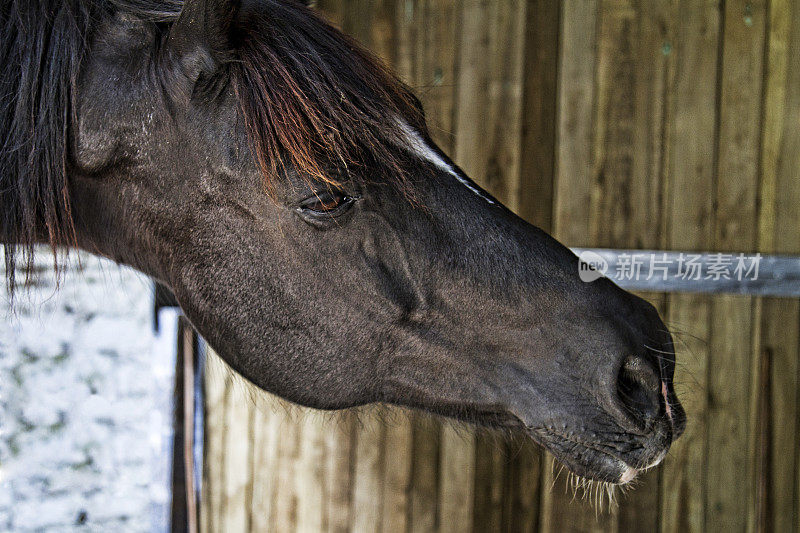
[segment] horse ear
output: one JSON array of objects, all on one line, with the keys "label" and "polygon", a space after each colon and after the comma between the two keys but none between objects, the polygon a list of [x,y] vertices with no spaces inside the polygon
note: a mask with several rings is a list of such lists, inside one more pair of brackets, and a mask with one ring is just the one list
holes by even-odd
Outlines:
[{"label": "horse ear", "polygon": [[167,48],[169,59],[176,66],[192,81],[196,81],[204,74],[213,73],[226,58],[231,47],[229,34],[232,23],[240,6],[240,0],[186,0],[178,18],[169,29]]}]

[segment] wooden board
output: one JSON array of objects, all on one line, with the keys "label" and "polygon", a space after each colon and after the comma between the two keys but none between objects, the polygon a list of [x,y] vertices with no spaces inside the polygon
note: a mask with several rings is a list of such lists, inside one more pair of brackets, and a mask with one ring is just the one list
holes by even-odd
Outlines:
[{"label": "wooden board", "polygon": [[[800,3],[782,0],[773,0],[770,4],[764,86],[764,107],[761,142],[761,165],[758,249],[765,252],[784,253],[800,253],[800,184],[800,132],[796,117],[800,116],[800,26]],[[763,460],[756,472],[759,478],[757,487],[755,515],[750,525],[760,530],[787,531],[800,531],[800,477],[798,473],[800,451],[800,340],[798,336],[800,320],[800,304],[797,300],[765,299],[761,305],[760,320],[760,356],[769,360],[770,396],[765,399],[769,425],[762,420],[759,428],[764,435],[755,451]]]},{"label": "wooden board", "polygon": [[[726,530],[744,529],[754,512],[754,447],[755,431],[753,415],[757,396],[759,360],[753,333],[753,298],[721,296],[713,299],[711,323],[711,358],[709,368],[708,410],[707,497],[706,522]],[[732,1],[725,4],[719,94],[718,140],[714,222],[714,249],[723,251],[752,250],[756,245],[756,204],[760,135],[762,67],[765,33],[765,5],[761,2]],[[729,490],[736,485],[740,490]]]},{"label": "wooden board", "polygon": [[[519,213],[571,246],[800,253],[800,3],[789,0],[675,0],[650,4],[624,0],[354,0],[316,0],[323,14],[386,60],[423,101],[433,139],[478,182]],[[240,379],[225,376],[224,365],[210,356],[206,385],[206,439],[201,519],[203,531],[582,531],[800,530],[800,302],[795,300],[648,293],[673,332],[678,359],[675,384],[690,418],[685,435],[674,444],[662,467],[647,474],[611,513],[575,501],[552,459],[525,438],[516,440],[447,424],[426,415],[396,409],[366,408],[354,413],[322,416],[269,401],[255,401]]]},{"label": "wooden board", "polygon": [[[675,57],[673,71],[674,80],[667,100],[666,205],[666,248],[694,250],[712,249],[712,230],[709,223],[712,217],[717,115],[716,86],[721,15],[717,6],[710,3],[679,5],[675,15],[675,39],[668,42],[668,52]],[[685,433],[673,446],[664,462],[661,491],[660,524],[664,532],[706,531],[705,503],[708,408],[707,391],[711,305],[711,298],[695,295],[669,295],[667,323],[673,331],[678,362],[675,379],[676,387],[687,413],[688,421]]]}]

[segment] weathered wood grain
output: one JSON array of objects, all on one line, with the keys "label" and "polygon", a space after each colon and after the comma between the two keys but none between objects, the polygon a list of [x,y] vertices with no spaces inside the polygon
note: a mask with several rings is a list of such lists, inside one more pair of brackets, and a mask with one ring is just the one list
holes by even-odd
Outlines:
[{"label": "weathered wood grain", "polygon": [[223,515],[223,476],[227,452],[224,445],[225,427],[225,392],[230,378],[227,368],[218,356],[209,350],[206,358],[204,379],[205,405],[204,432],[205,436],[204,447],[202,495],[201,502],[201,530],[211,533],[216,533],[222,531],[220,521]]},{"label": "weathered wood grain", "polygon": [[[757,401],[752,384],[759,383],[758,338],[753,333],[753,298],[720,296],[713,299],[711,330],[711,357],[709,370],[708,471],[706,523],[727,530],[743,529],[754,514],[754,448],[756,435],[753,417]],[[719,122],[714,221],[714,249],[723,251],[752,250],[756,245],[756,202],[760,137],[763,69],[766,14],[764,2],[731,1],[725,4],[719,92]]]},{"label": "weathered wood grain", "polygon": [[[667,43],[669,53],[675,55],[672,88],[667,99],[666,158],[666,247],[673,249],[704,250],[712,246],[712,232],[711,225],[714,189],[717,75],[721,15],[718,6],[712,3],[678,2],[675,12],[675,39]],[[668,298],[667,325],[672,329],[678,361],[675,378],[676,388],[687,412],[688,422],[684,435],[674,443],[664,463],[661,485],[661,529],[666,532],[706,531],[705,503],[708,406],[707,389],[711,305],[709,297],[675,294]]]},{"label": "weathered wood grain", "polygon": [[415,413],[413,419],[413,454],[410,502],[409,530],[414,533],[438,531],[439,473],[440,423],[423,414]]},{"label": "weathered wood grain", "polygon": [[[800,253],[800,177],[800,67],[800,4],[783,0],[771,0],[769,7],[768,35],[764,83],[764,108],[761,143],[760,209],[759,214],[758,249],[765,252],[782,253]],[[757,453],[769,458],[770,462],[759,475],[768,477],[759,481],[766,490],[756,502],[756,528],[775,531],[800,531],[800,477],[797,470],[800,465],[800,364],[800,301],[769,298],[762,301],[760,317],[760,344],[762,357],[769,357],[771,371],[770,380],[771,396],[765,400],[772,422],[766,445],[770,450],[757,449]]]},{"label": "weathered wood grain", "polygon": [[354,472],[352,463],[354,455],[356,419],[355,413],[351,412],[339,414],[325,432],[326,460],[325,486],[326,498],[326,530],[331,533],[344,533],[351,530],[351,510],[353,478]]},{"label": "weathered wood grain", "polygon": [[529,532],[538,530],[540,508],[542,451],[525,436],[521,435],[511,440],[508,446],[508,454],[501,466],[505,467],[506,475],[506,482],[502,493],[503,517],[503,530],[511,532]]},{"label": "weathered wood grain", "polygon": [[[506,499],[504,482],[506,474],[507,457],[505,453],[505,442],[493,435],[478,431],[476,435],[475,451],[474,484],[474,498],[472,524],[474,531],[499,531],[503,525],[504,503]],[[536,486],[531,489],[535,492]]]},{"label": "weathered wood grain", "polygon": [[273,494],[277,487],[277,470],[279,432],[282,419],[282,413],[272,411],[269,407],[257,404],[251,412],[252,441],[251,446],[251,462],[249,469],[251,488],[251,495],[248,503],[249,523],[252,531],[269,531],[273,510]]},{"label": "weathered wood grain", "polygon": [[553,231],[556,237],[572,246],[584,246],[591,243],[589,231],[591,196],[591,185],[596,171],[592,151],[595,93],[594,75],[595,71],[598,5],[598,1],[566,0],[562,3],[559,57],[557,150],[555,162],[556,175]]},{"label": "weathered wood grain", "polygon": [[324,433],[327,429],[324,424],[323,415],[317,412],[311,412],[304,415],[302,420],[296,471],[294,480],[297,494],[297,531],[323,531],[325,519],[325,505],[326,501],[325,486],[325,444]]},{"label": "weathered wood grain", "polygon": [[525,10],[525,25],[522,74],[522,89],[520,179],[516,213],[529,222],[547,231],[551,231],[553,222],[556,144],[558,72],[560,13],[560,3],[543,0],[532,0],[527,3]]},{"label": "weathered wood grain", "polygon": [[383,533],[399,532],[403,533],[408,530],[410,505],[409,496],[412,481],[411,474],[413,455],[413,430],[411,414],[409,412],[397,410],[390,419],[385,429],[385,448],[383,460],[384,477],[383,496],[383,506],[381,520]]},{"label": "weathered wood grain", "polygon": [[[433,139],[470,175],[517,212],[569,245],[800,253],[800,3],[787,0],[673,0],[651,4],[625,0],[354,0],[317,0],[320,12],[382,57],[413,88],[425,106]],[[800,530],[800,304],[797,300],[650,294],[674,334],[678,363],[675,382],[690,419],[684,436],[674,444],[662,468],[647,474],[611,514],[574,501],[562,478],[554,483],[550,459],[531,443],[444,425],[428,416],[399,411],[386,418],[372,408],[331,418],[254,405],[219,360],[210,355],[206,380],[206,432],[201,527],[204,531],[604,531]]]},{"label": "weathered wood grain", "polygon": [[445,423],[442,428],[441,438],[439,506],[439,531],[453,533],[472,529],[473,520],[474,486],[475,479],[474,472],[476,459],[475,452],[475,437],[473,428],[465,427],[454,427],[455,423]]},{"label": "weathered wood grain", "polygon": [[353,530],[366,533],[380,531],[383,497],[383,455],[386,445],[384,441],[384,424],[382,418],[376,413],[369,413],[360,418],[356,431],[356,442],[354,462],[353,493],[353,499],[351,512],[353,523]]}]

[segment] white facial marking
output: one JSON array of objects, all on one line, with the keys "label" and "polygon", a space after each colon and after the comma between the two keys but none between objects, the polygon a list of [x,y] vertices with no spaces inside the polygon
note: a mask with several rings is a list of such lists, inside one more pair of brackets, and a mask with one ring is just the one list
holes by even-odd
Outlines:
[{"label": "white facial marking", "polygon": [[620,484],[624,484],[628,483],[634,479],[639,471],[631,467],[626,467],[618,482]]},{"label": "white facial marking", "polygon": [[625,484],[631,481],[641,472],[643,472],[655,467],[663,461],[667,454],[667,450],[663,450],[654,461],[642,469],[636,469],[625,464],[626,463],[621,463],[624,469],[623,473],[618,482],[620,484]]},{"label": "white facial marking", "polygon": [[490,204],[494,205],[496,202],[486,196],[471,183],[462,176],[425,142],[418,132],[417,132],[401,119],[400,123],[402,128],[406,134],[408,145],[412,152],[452,175],[462,184],[472,192],[483,199]]}]

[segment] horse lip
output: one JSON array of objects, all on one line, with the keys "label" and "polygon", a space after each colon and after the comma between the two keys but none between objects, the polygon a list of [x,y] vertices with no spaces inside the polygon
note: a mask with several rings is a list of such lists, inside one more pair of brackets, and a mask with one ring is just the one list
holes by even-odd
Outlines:
[{"label": "horse lip", "polygon": [[617,484],[624,485],[634,480],[639,474],[647,471],[659,465],[667,455],[667,451],[665,448],[658,456],[655,460],[643,468],[637,469],[624,463],[625,468]]},{"label": "horse lip", "polygon": [[[598,449],[585,442],[567,437],[544,427],[538,427],[526,426],[527,432],[535,441],[553,454],[555,458],[571,471],[579,476],[615,484],[620,484],[618,475],[622,476],[629,467],[627,463],[612,453]],[[564,450],[554,444],[559,441],[566,441],[578,446],[586,451],[596,454],[599,463],[605,463],[606,467],[597,470],[598,465],[582,464]],[[621,471],[623,474],[616,474]]]},{"label": "horse lip", "polygon": [[[648,465],[636,467],[632,466],[624,459],[615,453],[600,449],[580,439],[571,438],[545,427],[526,426],[528,434],[541,445],[550,451],[556,458],[579,476],[606,481],[612,484],[624,485],[633,481],[636,477],[660,464],[667,455],[669,447],[664,448]],[[604,472],[600,470],[591,471],[592,467],[587,464],[582,465],[576,464],[574,459],[564,451],[553,446],[553,439],[572,442],[585,450],[605,458],[605,462],[609,469]]]},{"label": "horse lip", "polygon": [[618,482],[620,485],[624,485],[632,481],[638,475],[639,471],[632,467],[626,465],[626,469],[625,469],[620,477]]}]

